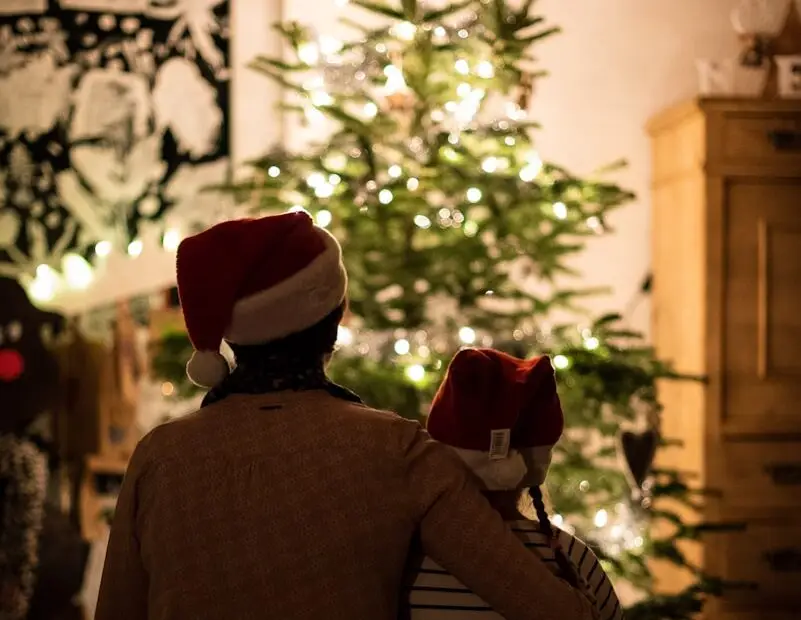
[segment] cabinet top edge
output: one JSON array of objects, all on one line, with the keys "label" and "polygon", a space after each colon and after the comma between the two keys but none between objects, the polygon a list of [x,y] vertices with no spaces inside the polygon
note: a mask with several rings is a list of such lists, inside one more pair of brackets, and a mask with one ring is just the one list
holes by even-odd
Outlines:
[{"label": "cabinet top edge", "polygon": [[696,97],[667,107],[650,118],[646,124],[646,132],[651,135],[682,122],[688,118],[697,114],[706,114],[712,112],[732,113],[743,112],[756,112],[763,113],[780,112],[796,112],[801,114],[801,99],[767,99],[723,97]]}]

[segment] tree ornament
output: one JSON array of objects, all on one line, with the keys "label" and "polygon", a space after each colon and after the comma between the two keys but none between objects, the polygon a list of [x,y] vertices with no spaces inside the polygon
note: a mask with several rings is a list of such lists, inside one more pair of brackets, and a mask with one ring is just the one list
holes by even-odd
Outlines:
[{"label": "tree ornament", "polygon": [[640,496],[643,492],[645,483],[651,470],[657,449],[660,443],[660,435],[656,429],[652,428],[639,432],[631,430],[620,432],[620,446],[625,463],[627,476],[634,492]]}]

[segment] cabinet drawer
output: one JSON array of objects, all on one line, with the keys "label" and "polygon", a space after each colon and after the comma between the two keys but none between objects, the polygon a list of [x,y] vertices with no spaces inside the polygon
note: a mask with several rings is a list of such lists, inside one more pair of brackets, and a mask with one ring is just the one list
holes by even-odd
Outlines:
[{"label": "cabinet drawer", "polygon": [[801,515],[801,443],[786,442],[735,442],[726,444],[724,449],[726,478],[723,487],[725,503],[733,519],[743,512],[762,514],[770,512],[782,515],[789,509],[794,510]]},{"label": "cabinet drawer", "polygon": [[795,522],[783,522],[750,524],[745,531],[729,534],[725,546],[725,579],[751,585],[751,589],[736,590],[726,594],[726,602],[744,610],[755,607],[774,610],[801,609],[801,523]]},{"label": "cabinet drawer", "polygon": [[766,164],[775,163],[797,163],[801,166],[801,112],[775,112],[771,113],[755,113],[731,115],[726,116],[721,129],[721,155],[724,160],[736,163],[757,162]]}]

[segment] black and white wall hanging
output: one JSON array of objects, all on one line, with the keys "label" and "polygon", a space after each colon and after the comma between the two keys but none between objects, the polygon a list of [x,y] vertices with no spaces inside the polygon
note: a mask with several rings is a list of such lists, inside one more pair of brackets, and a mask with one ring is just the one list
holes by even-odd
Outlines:
[{"label": "black and white wall hanging", "polygon": [[[0,0],[0,274],[32,280],[31,295],[44,300],[63,276],[78,286],[91,278],[91,263],[111,251],[141,252],[140,236],[144,228],[159,228],[162,235],[171,220],[191,225],[208,219],[209,199],[197,200],[204,187],[226,181],[229,169],[229,0]],[[168,242],[174,245],[178,238],[173,230]]]}]

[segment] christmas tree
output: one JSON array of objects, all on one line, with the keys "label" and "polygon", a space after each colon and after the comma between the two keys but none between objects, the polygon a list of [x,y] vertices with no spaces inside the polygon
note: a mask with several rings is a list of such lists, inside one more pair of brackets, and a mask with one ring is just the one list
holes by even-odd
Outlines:
[{"label": "christmas tree", "polygon": [[[281,83],[289,94],[285,108],[297,112],[325,138],[296,152],[275,151],[254,164],[254,177],[234,190],[256,204],[256,214],[304,208],[342,241],[349,276],[349,315],[340,332],[340,349],[330,369],[334,379],[359,393],[368,404],[421,418],[454,352],[465,345],[492,346],[522,357],[549,353],[557,372],[568,431],[559,445],[547,484],[555,523],[590,541],[613,578],[633,584],[644,595],[628,611],[628,618],[691,618],[718,583],[697,571],[683,553],[682,541],[696,539],[704,527],[686,525],[682,516],[697,498],[678,472],[652,467],[654,452],[667,441],[659,436],[658,380],[677,378],[616,315],[558,324],[553,317],[581,311],[582,298],[600,292],[564,284],[575,280],[569,261],[591,237],[606,233],[609,213],[632,199],[632,195],[606,179],[613,167],[588,180],[542,159],[535,146],[536,124],[527,116],[533,81],[541,76],[531,50],[558,30],[531,12],[533,1],[467,0],[435,8],[422,0],[350,1],[366,13],[366,22],[347,21],[359,34],[346,43],[319,36],[296,22],[277,27],[292,51],[285,59],[257,58],[252,66]],[[695,577],[692,585],[676,595],[653,595],[649,560],[662,559],[687,569]],[[191,347],[184,335],[166,335],[156,363],[163,375],[179,385]],[[671,525],[654,531],[654,522]]]}]

